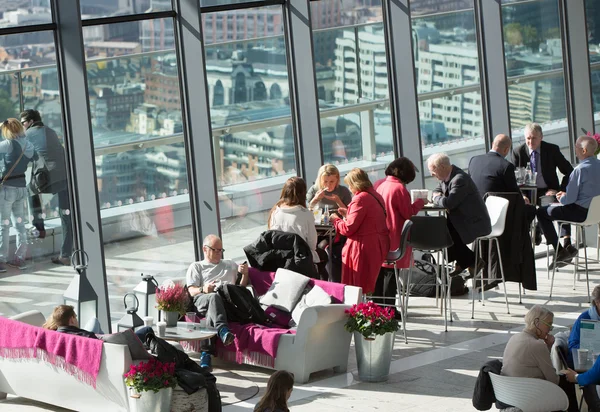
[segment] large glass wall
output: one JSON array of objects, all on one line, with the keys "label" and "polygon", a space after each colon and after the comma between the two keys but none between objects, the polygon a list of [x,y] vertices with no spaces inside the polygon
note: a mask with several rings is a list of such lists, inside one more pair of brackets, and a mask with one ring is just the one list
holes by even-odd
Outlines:
[{"label": "large glass wall", "polygon": [[[156,12],[172,10],[172,0],[129,0],[125,1],[121,0],[80,0],[80,7],[82,20],[96,18],[127,15]],[[135,36],[128,36],[124,39],[135,41]],[[128,31],[126,27],[119,28],[125,33]]]},{"label": "large glass wall", "polygon": [[[33,196],[24,188],[12,205],[12,215],[0,216],[0,224],[9,229],[6,233],[7,251],[0,247],[0,267],[7,273],[0,273],[0,288],[3,292],[0,298],[0,314],[14,314],[20,307],[35,306],[46,315],[50,313],[55,305],[61,303],[62,295],[72,276],[73,272],[69,265],[72,249],[71,214],[67,183],[61,105],[56,61],[54,35],[50,30],[37,32],[0,36],[0,54],[2,58],[0,69],[0,122],[14,117],[30,128],[25,132],[40,156],[45,155],[50,169],[52,185],[44,188],[44,193]],[[42,123],[29,122],[33,117],[20,117],[21,111],[36,110],[41,116]],[[24,179],[28,184],[32,166],[30,162]],[[8,174],[4,161],[0,160],[2,175]],[[1,187],[1,202],[7,202],[4,192],[7,188]],[[16,239],[20,230],[24,235],[21,241]],[[29,19],[18,24],[34,24]],[[26,9],[19,9],[14,13],[26,13]],[[5,12],[4,19],[10,18],[10,12]],[[22,263],[17,262],[19,257],[23,259]]]},{"label": "large glass wall", "polygon": [[509,1],[503,0],[502,15],[510,115],[513,145],[524,143],[523,128],[529,121],[541,124],[544,131],[544,140],[558,145],[568,160],[570,156],[563,64],[563,50],[561,37],[559,5],[559,0],[519,1]]},{"label": "large glass wall", "polygon": [[[183,141],[180,89],[172,19],[154,19],[133,22],[87,27],[103,34],[101,39],[84,38],[84,43],[87,65],[87,77],[99,199],[101,212],[107,274],[115,287],[109,290],[113,321],[122,314],[122,295],[133,288],[140,278],[140,273],[151,274],[160,282],[166,278],[182,278],[188,266],[195,259],[188,189],[185,147]],[[122,41],[122,35],[127,32],[128,41]]]},{"label": "large glass wall", "polygon": [[[434,152],[446,152],[454,164],[466,170],[471,157],[483,153],[485,149],[483,130],[483,112],[480,86],[479,63],[473,1],[459,2],[417,2],[411,3],[415,65],[419,106],[419,115],[424,162]],[[426,187],[431,188],[438,184],[426,171]],[[428,171],[425,162],[423,170]]]},{"label": "large glass wall", "polygon": [[273,6],[202,14],[210,111],[215,152],[215,172],[218,185],[222,235],[228,258],[240,261],[245,260],[242,248],[253,241],[266,227],[267,213],[279,197],[280,189],[287,178],[296,174],[295,141],[291,119],[288,65],[283,28],[283,15],[281,6]]},{"label": "large glass wall", "polygon": [[386,162],[393,158],[393,141],[389,97],[387,59],[381,1],[361,0],[349,3],[338,0],[320,0],[311,2],[311,19],[313,30],[314,58],[321,122],[322,146],[324,162],[340,165],[340,170],[348,169],[360,162],[361,166],[370,167],[369,162]]},{"label": "large glass wall", "polygon": [[592,0],[586,0],[586,19],[588,35],[588,48],[589,52],[590,68],[592,91],[593,107],[595,120],[597,123],[600,119],[600,3]]}]

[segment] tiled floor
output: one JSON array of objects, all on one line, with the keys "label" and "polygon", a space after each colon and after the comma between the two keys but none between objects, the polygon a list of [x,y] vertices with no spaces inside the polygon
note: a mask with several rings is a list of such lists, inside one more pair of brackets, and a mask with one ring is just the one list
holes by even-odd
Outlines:
[{"label": "tiled floor", "polygon": [[[431,410],[448,412],[473,410],[471,399],[475,380],[480,366],[488,359],[501,358],[505,344],[512,334],[521,330],[524,314],[534,304],[547,305],[555,314],[555,332],[572,324],[574,320],[588,306],[584,275],[573,290],[573,273],[562,271],[557,274],[553,299],[548,301],[550,283],[544,270],[538,270],[538,291],[528,292],[523,298],[523,305],[518,305],[518,286],[511,283],[507,285],[511,313],[507,314],[501,289],[486,292],[487,300],[484,306],[476,304],[475,320],[471,320],[470,295],[453,299],[453,322],[444,333],[443,321],[434,305],[434,299],[411,298],[408,323],[409,343],[405,345],[401,331],[396,337],[390,379],[383,383],[361,383],[356,380],[356,364],[352,347],[348,373],[335,375],[330,371],[313,374],[308,384],[296,386],[290,400],[291,411],[412,411]],[[40,270],[34,274],[0,279],[3,295],[0,299],[0,312],[4,312],[8,305],[42,305],[57,293],[62,293],[63,285],[70,280],[70,271],[55,268]],[[259,368],[216,362],[219,367],[231,370],[253,381],[261,388],[258,396],[224,408],[224,412],[251,411],[264,390],[270,371]],[[9,398],[9,403],[0,403],[0,410],[8,412],[17,411],[55,411],[59,409],[16,398]],[[116,294],[115,287],[125,288],[120,279],[111,278],[110,295]],[[36,303],[23,302],[31,297],[23,292],[23,283],[33,285],[28,287],[29,293],[35,293]],[[598,272],[590,272],[591,286],[600,283]],[[539,269],[545,264],[545,259],[537,262]],[[124,262],[115,256],[115,264]],[[589,249],[590,256],[595,256],[595,250]],[[39,282],[49,282],[45,286]]]}]

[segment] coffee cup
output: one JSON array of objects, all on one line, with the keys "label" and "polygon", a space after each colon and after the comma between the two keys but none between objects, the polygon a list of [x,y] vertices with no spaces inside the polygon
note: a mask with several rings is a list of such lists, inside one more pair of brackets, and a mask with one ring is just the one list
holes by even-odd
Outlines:
[{"label": "coffee cup", "polygon": [[157,323],[158,335],[160,337],[164,337],[166,334],[166,326],[167,328],[166,322],[159,322]]},{"label": "coffee cup", "polygon": [[144,326],[151,327],[153,324],[153,317],[149,316],[147,316],[143,318]]}]

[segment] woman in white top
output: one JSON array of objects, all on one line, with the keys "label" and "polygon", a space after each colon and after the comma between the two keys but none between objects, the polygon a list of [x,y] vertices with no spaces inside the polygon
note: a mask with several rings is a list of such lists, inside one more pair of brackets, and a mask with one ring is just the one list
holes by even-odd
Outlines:
[{"label": "woman in white top", "polygon": [[313,259],[314,264],[320,262],[319,256],[316,251],[317,243],[317,235],[313,213],[306,208],[306,200],[307,186],[303,179],[299,177],[292,177],[287,180],[282,190],[280,199],[271,210],[269,215],[268,224],[269,230],[277,230],[296,234],[302,237],[307,243],[312,251]]}]

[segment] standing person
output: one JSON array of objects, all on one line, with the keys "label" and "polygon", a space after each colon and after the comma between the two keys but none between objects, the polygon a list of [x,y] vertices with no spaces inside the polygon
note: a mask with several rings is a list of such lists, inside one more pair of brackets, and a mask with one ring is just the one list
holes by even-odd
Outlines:
[{"label": "standing person", "polygon": [[[560,205],[545,206],[538,209],[537,214],[539,225],[547,240],[548,245],[552,245],[557,253],[555,262],[551,262],[550,269],[559,262],[567,262],[577,255],[578,250],[569,243],[561,247],[553,222],[557,220],[563,220],[575,222],[581,222],[585,221],[593,197],[600,195],[600,162],[594,154],[599,145],[594,138],[587,136],[582,136],[577,139],[575,146],[575,153],[580,162],[571,174],[566,190],[555,193]],[[570,225],[562,225],[563,229]]]},{"label": "standing person", "polygon": [[[352,194],[348,188],[340,184],[340,176],[338,168],[331,164],[325,164],[319,168],[317,179],[315,184],[308,190],[307,197],[307,202],[311,208],[317,207],[322,209],[328,206],[330,211],[335,211],[339,209],[346,210],[348,205],[352,199]],[[341,253],[347,237],[337,235],[330,252],[331,266],[331,280],[338,283],[341,281],[342,260]],[[320,237],[318,240],[319,243],[326,239],[326,237]]]},{"label": "standing person", "polygon": [[[416,169],[412,161],[405,157],[400,157],[389,164],[385,171],[386,178],[378,181],[374,184],[374,188],[383,198],[387,212],[387,226],[390,232],[390,243],[389,250],[393,251],[399,248],[401,235],[405,221],[419,212],[425,205],[423,198],[411,203],[411,197],[406,185],[412,182],[416,175]],[[394,303],[397,287],[394,271],[387,268],[381,268],[377,281],[374,294],[378,296],[386,296],[392,299],[384,299],[383,303]],[[410,265],[412,249],[408,247],[403,258],[397,262],[397,268],[408,268]]]},{"label": "standing person", "polygon": [[455,269],[450,273],[451,277],[458,275],[468,268],[469,274],[466,279],[474,277],[484,267],[484,262],[478,258],[476,265],[476,258],[474,253],[467,245],[473,242],[478,237],[488,235],[491,231],[491,222],[485,205],[471,177],[461,169],[451,163],[446,153],[436,153],[428,158],[428,168],[432,176],[439,180],[439,185],[433,192],[432,204],[445,208],[448,212],[448,217],[447,221],[448,229],[454,243],[448,250],[448,258],[450,262],[456,261]]},{"label": "standing person", "polygon": [[358,168],[354,168],[346,176],[344,181],[349,187],[354,196],[343,219],[336,212],[330,216],[337,232],[348,238],[342,252],[342,283],[361,287],[364,293],[370,293],[374,291],[379,271],[388,253],[390,243],[389,232],[386,221],[386,213],[384,201],[381,195],[375,191],[366,172]]},{"label": "standing person", "polygon": [[[35,155],[34,146],[27,140],[24,129],[20,121],[15,118],[9,118],[0,125],[1,132],[5,140],[0,143],[0,153],[3,157],[2,182],[0,189],[0,223],[1,227],[0,250],[0,272],[6,272],[6,264],[21,269],[26,269],[25,259],[27,248],[27,237],[25,227],[26,213],[25,202],[27,195],[25,172],[29,163]],[[17,233],[16,251],[14,257],[9,261],[10,224],[11,219]]]},{"label": "standing person", "polygon": [[39,188],[42,193],[32,192],[30,183],[30,191],[29,202],[33,219],[32,223],[39,232],[39,237],[44,238],[46,234],[43,216],[41,193],[58,195],[59,214],[61,219],[61,227],[63,238],[61,246],[60,255],[51,259],[54,264],[69,265],[73,244],[71,219],[64,149],[55,131],[42,123],[40,114],[37,110],[29,109],[22,112],[20,116],[21,122],[26,130],[26,136],[33,145],[38,155],[42,157],[49,173],[49,181],[46,187]]},{"label": "standing person", "polygon": [[[538,198],[545,195],[551,196],[556,195],[557,191],[565,191],[573,168],[569,162],[561,152],[559,146],[549,143],[543,141],[543,134],[541,126],[536,123],[530,123],[525,126],[524,132],[525,142],[513,150],[513,162],[516,167],[526,167],[528,162],[533,172],[537,172],[536,183]],[[570,237],[570,226],[565,226],[563,234],[565,248],[571,244]],[[541,235],[539,227],[536,230],[535,242],[538,246],[541,242]],[[557,172],[557,167],[564,176],[559,184]],[[538,199],[531,199],[533,204],[536,204]]]},{"label": "standing person", "polygon": [[284,370],[280,370],[272,374],[268,381],[266,392],[256,406],[253,412],[289,412],[287,402],[293,390],[294,381],[294,377],[291,373]]},{"label": "standing person", "polygon": [[280,195],[280,199],[270,211],[268,219],[268,229],[281,231],[296,234],[306,241],[312,253],[313,263],[317,264],[321,277],[326,275],[321,273],[325,270],[324,265],[325,256],[320,256],[317,251],[317,234],[315,225],[314,216],[306,207],[306,199],[307,189],[305,181],[299,177],[291,177],[285,183]]}]

